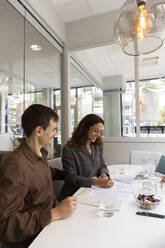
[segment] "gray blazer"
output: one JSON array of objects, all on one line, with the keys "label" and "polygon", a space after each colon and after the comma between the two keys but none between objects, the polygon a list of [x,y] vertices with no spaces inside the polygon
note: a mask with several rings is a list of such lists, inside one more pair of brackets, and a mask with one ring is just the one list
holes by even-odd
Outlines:
[{"label": "gray blazer", "polygon": [[92,181],[92,177],[97,177],[103,172],[107,174],[109,177],[109,173],[104,161],[102,151],[99,145],[93,144],[91,146],[91,155],[89,152],[85,146],[85,148],[75,147],[65,146],[62,153],[62,158],[63,168],[66,175],[65,181],[61,194],[61,200],[68,196],[70,196],[74,194],[80,187],[91,187]]}]

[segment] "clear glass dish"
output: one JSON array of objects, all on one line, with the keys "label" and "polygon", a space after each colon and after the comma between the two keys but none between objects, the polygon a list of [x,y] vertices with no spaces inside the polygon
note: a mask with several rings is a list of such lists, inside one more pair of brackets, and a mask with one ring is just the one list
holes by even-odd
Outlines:
[{"label": "clear glass dish", "polygon": [[142,208],[147,209],[152,209],[160,205],[160,201],[161,201],[160,197],[152,194],[147,195],[145,194],[140,194],[140,192],[137,196],[136,201],[138,205]]},{"label": "clear glass dish", "polygon": [[154,181],[148,180],[143,183],[142,187],[139,191],[135,196],[137,204],[142,208],[147,209],[152,209],[160,205],[161,198],[160,195],[157,190],[157,185]]}]

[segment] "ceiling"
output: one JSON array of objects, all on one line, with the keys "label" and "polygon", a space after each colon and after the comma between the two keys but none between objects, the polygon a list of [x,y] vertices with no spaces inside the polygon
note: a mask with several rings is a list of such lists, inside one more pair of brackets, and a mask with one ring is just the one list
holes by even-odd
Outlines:
[{"label": "ceiling", "polygon": [[[125,80],[134,80],[135,76],[134,75],[134,57],[126,55],[121,49],[118,45],[114,44],[115,45],[110,45],[93,48],[75,52],[74,51],[74,55],[81,61],[85,56],[87,64],[91,63],[95,68],[99,74],[102,78],[112,76],[119,75],[123,75]],[[139,57],[139,75],[140,79],[154,78],[159,77],[164,77],[165,75],[164,65],[165,57],[165,43],[159,50],[144,56]],[[84,58],[83,61],[84,64]]]},{"label": "ceiling", "polygon": [[[0,17],[0,29],[1,33],[0,46],[0,80],[3,73],[10,77],[12,76],[14,81],[16,77],[20,80],[24,79],[23,69],[25,69],[25,73],[26,81],[34,86],[36,90],[46,87],[55,88],[60,88],[60,79],[61,75],[60,70],[60,55],[48,41],[30,24],[26,21],[25,48],[25,60],[26,58],[25,68],[23,68],[24,50],[23,42],[24,40],[24,26],[23,17],[11,6],[10,6],[6,0],[1,0]],[[81,63],[88,69],[89,62],[101,78],[116,75],[123,75],[126,80],[134,80],[134,68],[133,57],[125,55],[118,45],[114,44],[74,52],[74,56],[78,58]],[[112,6],[112,0],[48,0],[53,2],[54,6],[63,18],[65,22],[79,19],[113,10],[114,8],[118,8],[123,4],[124,0],[115,0]],[[140,78],[148,78],[165,76],[164,64],[165,58],[165,43],[162,48],[155,52],[148,55],[143,58],[155,58],[156,56],[155,62],[149,61],[147,63],[142,62],[139,70]],[[92,81],[88,78],[85,78],[83,74],[77,71],[73,65],[70,70],[72,75],[71,82],[71,86],[76,87],[90,85]],[[41,45],[42,49],[40,52],[34,52],[29,49],[29,47],[34,41]],[[79,11],[77,5],[81,6]],[[83,58],[81,57],[86,58],[87,64]],[[80,14],[81,11],[83,15]]]},{"label": "ceiling", "polygon": [[65,22],[69,22],[84,18],[89,17],[111,11],[115,10],[121,7],[121,5],[126,1],[124,0],[114,0],[116,1],[110,0],[50,0],[64,21]]},{"label": "ceiling", "polygon": [[[92,66],[100,76],[101,78],[106,77],[117,75],[123,75],[126,80],[134,80],[134,57],[124,54],[121,48],[118,45],[114,44],[113,45],[109,45],[92,48],[74,52],[74,56],[89,70],[89,62]],[[65,22],[70,22],[100,14],[111,11],[119,9],[126,0],[69,0],[50,0],[64,21]],[[165,76],[164,66],[165,56],[165,43],[162,48],[157,51],[144,56],[139,58],[139,75],[141,79],[146,78],[162,77]],[[155,58],[157,62],[155,63],[152,58]]]}]

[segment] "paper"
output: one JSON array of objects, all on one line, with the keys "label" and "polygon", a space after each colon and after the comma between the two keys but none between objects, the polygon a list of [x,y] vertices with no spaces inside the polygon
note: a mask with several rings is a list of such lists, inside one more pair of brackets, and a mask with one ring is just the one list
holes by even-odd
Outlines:
[{"label": "paper", "polygon": [[102,191],[102,194],[108,194],[113,192],[126,193],[132,193],[134,192],[134,188],[133,184],[128,184],[120,182],[114,180],[114,184],[113,187],[109,188],[101,188],[96,186],[92,186],[93,189],[96,189]]},{"label": "paper", "polygon": [[[94,206],[98,207],[99,203],[98,204],[100,198],[102,198],[102,194],[98,193],[101,191],[89,188],[81,188],[75,195],[77,198],[78,202],[82,204]],[[108,198],[111,202],[113,200],[113,206],[111,203],[111,210],[115,211],[119,211],[121,206],[121,204],[120,200],[113,199],[110,198],[112,197],[106,197],[107,200]]]},{"label": "paper", "polygon": [[105,199],[113,200],[114,203],[113,208],[115,210],[120,210],[121,204],[127,204],[130,199],[131,198],[134,191],[134,188],[132,184],[127,184],[116,181],[114,181],[114,183],[113,187],[109,188],[102,188],[94,186],[91,187],[93,188],[82,188],[78,191],[76,195],[79,203],[84,204],[95,206],[98,206],[98,202],[100,198]]},{"label": "paper", "polygon": [[93,189],[92,193],[91,191],[89,196],[94,198],[98,199],[102,198],[111,199],[115,201],[120,202],[120,204],[124,204],[123,205],[127,204],[131,197],[132,197],[132,193],[127,193],[111,192],[104,192],[104,193],[103,195],[101,191],[94,191]]},{"label": "paper", "polygon": [[93,186],[91,187],[94,189],[90,194],[91,197],[96,197],[97,199],[102,197],[112,199],[118,201],[120,201],[123,205],[127,204],[131,197],[134,192],[134,188],[133,184],[129,184],[123,183],[116,181],[114,181],[114,186],[110,188],[101,188]]},{"label": "paper", "polygon": [[114,180],[118,180],[117,181],[129,184],[133,183],[135,177],[136,177],[135,173],[132,173],[128,174],[119,174],[113,175],[110,177]]}]

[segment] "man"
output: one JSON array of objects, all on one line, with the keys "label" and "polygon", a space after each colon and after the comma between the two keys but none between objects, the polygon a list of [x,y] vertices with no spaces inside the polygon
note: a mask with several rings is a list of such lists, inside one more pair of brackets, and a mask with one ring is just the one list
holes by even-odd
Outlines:
[{"label": "man", "polygon": [[64,180],[64,172],[60,170],[49,168],[47,161],[47,153],[42,146],[45,144],[51,144],[52,139],[56,133],[56,123],[58,119],[58,115],[51,108],[38,104],[34,104],[26,109],[22,116],[22,126],[26,137],[18,148],[13,152],[9,156],[5,161],[0,171],[0,242],[3,242],[7,247],[18,248],[27,248],[41,230],[48,224],[54,221],[68,217],[75,211],[77,202],[75,197],[69,197],[65,199],[59,204],[56,200],[53,191],[53,187],[52,180]]}]

